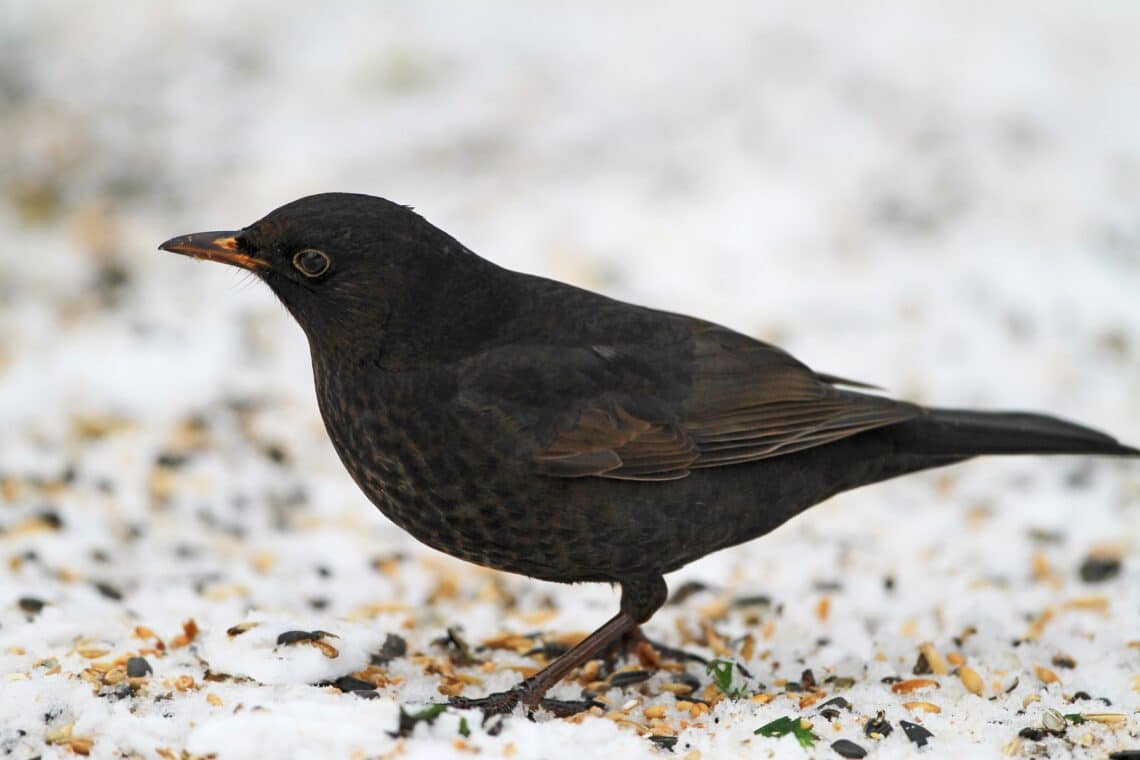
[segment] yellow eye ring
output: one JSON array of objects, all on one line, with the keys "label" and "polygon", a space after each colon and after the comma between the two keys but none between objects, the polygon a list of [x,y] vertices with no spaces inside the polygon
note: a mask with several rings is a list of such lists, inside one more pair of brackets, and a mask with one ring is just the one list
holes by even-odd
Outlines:
[{"label": "yellow eye ring", "polygon": [[304,249],[296,253],[293,258],[293,266],[306,277],[314,278],[322,275],[330,268],[331,261],[327,254],[316,249]]}]

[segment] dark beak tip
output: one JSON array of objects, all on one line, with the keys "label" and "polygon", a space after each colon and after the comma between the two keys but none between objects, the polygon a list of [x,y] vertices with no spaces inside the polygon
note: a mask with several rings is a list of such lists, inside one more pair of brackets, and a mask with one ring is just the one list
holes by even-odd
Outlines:
[{"label": "dark beak tip", "polygon": [[159,250],[171,252],[202,260],[216,261],[251,270],[268,268],[267,262],[240,250],[237,238],[238,233],[233,231],[217,231],[213,232],[203,232],[171,238],[158,246]]},{"label": "dark beak tip", "polygon": [[195,233],[186,235],[176,236],[165,241],[158,246],[158,250],[176,253],[185,254],[189,249],[206,247],[208,244],[207,237],[215,237],[224,233],[209,233],[208,235],[200,233]]}]

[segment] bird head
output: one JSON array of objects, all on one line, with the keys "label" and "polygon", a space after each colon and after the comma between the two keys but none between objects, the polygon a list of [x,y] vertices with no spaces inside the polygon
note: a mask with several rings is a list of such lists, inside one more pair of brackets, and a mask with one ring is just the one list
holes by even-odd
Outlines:
[{"label": "bird head", "polygon": [[253,272],[271,288],[308,334],[311,344],[374,345],[379,337],[403,330],[411,336],[418,336],[417,323],[434,316],[438,321],[453,322],[462,316],[463,307],[454,298],[491,266],[406,206],[373,196],[341,193],[327,193],[302,198],[278,208],[260,220],[240,230],[205,232],[177,237],[162,243],[160,249],[200,259],[225,263]]}]

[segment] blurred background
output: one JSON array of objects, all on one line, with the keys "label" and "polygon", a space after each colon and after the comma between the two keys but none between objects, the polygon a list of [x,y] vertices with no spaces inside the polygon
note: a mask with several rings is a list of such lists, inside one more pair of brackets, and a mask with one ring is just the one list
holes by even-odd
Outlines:
[{"label": "blurred background", "polygon": [[[0,42],[0,158],[4,419],[43,420],[43,403],[129,406],[216,393],[227,384],[295,388],[305,382],[303,340],[263,288],[247,286],[237,274],[157,254],[155,244],[178,232],[243,226],[294,197],[327,190],[366,192],[408,203],[483,255],[507,266],[558,277],[636,301],[698,314],[786,344],[812,364],[887,385],[922,400],[1056,406],[1107,424],[1108,404],[1128,398],[1139,418],[1135,345],[1140,256],[1140,106],[1136,99],[1140,10],[1120,1],[1073,6],[1027,2],[948,8],[943,4],[713,3],[696,15],[687,4],[535,3],[128,3],[115,12],[91,4],[7,2]],[[1028,376],[992,374],[1011,351],[1034,365]],[[1088,381],[1107,371],[1117,376],[1108,398]],[[1051,397],[1045,380],[1066,386],[1069,400]],[[948,376],[932,367],[946,361],[967,371]],[[34,392],[40,408],[12,402]]]},{"label": "blurred background", "polygon": [[[9,570],[0,606],[28,596],[48,601],[40,633],[47,649],[95,630],[109,640],[142,618],[173,628],[189,614],[228,625],[253,608],[340,615],[378,597],[426,600],[429,581],[346,583],[331,592],[312,567],[349,577],[384,552],[431,555],[380,518],[348,482],[322,434],[303,335],[266,288],[240,272],[158,252],[156,244],[179,233],[241,227],[300,195],[333,190],[374,193],[408,205],[499,265],[570,281],[627,300],[701,316],[782,345],[819,370],[862,379],[921,402],[1046,410],[1140,440],[1140,4],[1111,0],[1080,4],[1011,0],[999,3],[685,2],[196,2],[3,2],[0,12],[0,542]],[[975,563],[977,574],[1023,576],[1038,543],[1008,545],[1000,538],[1039,528],[1074,536],[1048,550],[1072,566],[1098,541],[1115,539],[1135,557],[1140,489],[1135,467],[1103,462],[1019,460],[968,470],[964,486],[934,475],[822,507],[830,517],[769,544],[772,557],[795,557],[804,579],[781,576],[773,563],[744,571],[747,549],[684,572],[805,588],[858,546],[866,563],[881,562],[884,547],[944,569]],[[943,543],[961,529],[964,511],[939,501],[967,502],[991,517],[992,536],[960,551]],[[508,578],[512,592],[541,606],[562,589]],[[603,590],[579,591],[600,623],[614,598]],[[468,629],[493,628],[495,612],[466,612]],[[1074,520],[1072,488],[1086,488],[1084,519]],[[919,632],[940,634],[930,618]]]}]

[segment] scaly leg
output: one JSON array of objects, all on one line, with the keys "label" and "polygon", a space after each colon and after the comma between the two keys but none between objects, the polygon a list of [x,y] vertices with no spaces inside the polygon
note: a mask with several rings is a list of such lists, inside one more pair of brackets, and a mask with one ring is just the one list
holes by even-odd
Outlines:
[{"label": "scaly leg", "polygon": [[543,700],[544,694],[573,670],[614,644],[652,616],[665,600],[667,587],[660,576],[634,581],[623,581],[621,609],[618,614],[536,674],[524,680],[511,689],[476,699],[453,697],[448,703],[461,709],[480,708],[487,715],[510,712],[520,702],[530,710],[541,706],[560,716],[570,715],[588,708],[594,703],[587,701]]}]

